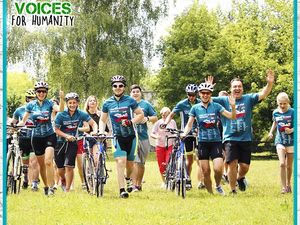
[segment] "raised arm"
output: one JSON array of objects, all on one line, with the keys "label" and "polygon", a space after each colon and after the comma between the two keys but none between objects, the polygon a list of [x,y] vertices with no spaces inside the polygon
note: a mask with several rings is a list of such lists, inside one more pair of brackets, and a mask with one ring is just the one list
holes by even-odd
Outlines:
[{"label": "raised arm", "polygon": [[261,92],[257,93],[259,94],[259,101],[265,99],[270,93],[272,89],[272,88],[275,78],[274,72],[270,69],[268,69],[267,72],[267,78],[266,76],[267,85],[263,88]]},{"label": "raised arm", "polygon": [[232,96],[228,96],[229,103],[231,107],[232,111],[231,109],[231,112],[230,112],[226,110],[225,109],[222,113],[221,111],[221,115],[222,115],[229,119],[236,119],[236,111],[235,102],[235,98]]}]

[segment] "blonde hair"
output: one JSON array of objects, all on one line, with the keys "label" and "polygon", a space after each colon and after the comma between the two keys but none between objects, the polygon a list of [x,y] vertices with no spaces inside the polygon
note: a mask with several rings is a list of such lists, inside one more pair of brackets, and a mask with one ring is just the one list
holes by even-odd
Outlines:
[{"label": "blonde hair", "polygon": [[89,108],[88,104],[91,99],[94,98],[96,101],[96,109],[98,109],[98,100],[96,96],[92,95],[90,96],[89,96],[85,102],[84,107],[84,109],[87,113],[89,109]]},{"label": "blonde hair", "polygon": [[171,112],[170,108],[166,107],[164,107],[160,110],[160,114],[167,112],[170,113]]},{"label": "blonde hair", "polygon": [[289,105],[290,101],[290,100],[287,94],[288,93],[282,92],[278,94],[276,98],[277,102],[277,105],[279,101],[287,101]]}]

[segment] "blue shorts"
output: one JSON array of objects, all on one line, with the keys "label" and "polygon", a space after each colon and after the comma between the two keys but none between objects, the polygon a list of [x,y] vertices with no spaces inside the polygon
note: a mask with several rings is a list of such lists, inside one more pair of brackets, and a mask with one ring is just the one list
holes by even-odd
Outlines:
[{"label": "blue shorts", "polygon": [[137,150],[138,142],[136,136],[131,136],[125,137],[117,136],[113,141],[112,151],[113,153],[114,158],[121,157],[127,157],[128,162],[129,161],[133,161],[135,158],[135,154]]}]

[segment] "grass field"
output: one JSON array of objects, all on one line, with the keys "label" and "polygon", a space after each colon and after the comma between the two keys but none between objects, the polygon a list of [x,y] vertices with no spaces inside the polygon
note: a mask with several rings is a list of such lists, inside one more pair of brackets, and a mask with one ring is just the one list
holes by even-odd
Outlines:
[{"label": "grass field", "polygon": [[224,186],[227,196],[210,195],[204,190],[197,190],[196,171],[195,164],[192,177],[194,188],[188,192],[186,199],[178,198],[175,193],[160,189],[161,182],[155,157],[152,152],[146,166],[145,181],[142,192],[130,194],[129,199],[119,199],[117,186],[115,164],[111,160],[107,167],[113,170],[106,186],[103,199],[88,195],[85,191],[80,190],[80,183],[77,175],[76,179],[75,190],[67,194],[58,189],[54,197],[47,197],[43,195],[42,189],[36,193],[23,189],[19,195],[7,196],[7,223],[15,225],[79,225],[114,224],[118,225],[147,224],[151,225],[196,224],[219,224],[226,225],[243,224],[247,225],[252,224],[293,224],[293,194],[280,194],[278,160],[253,160],[247,178],[249,186],[246,192],[238,192],[238,196],[228,196],[229,189],[228,184]]}]

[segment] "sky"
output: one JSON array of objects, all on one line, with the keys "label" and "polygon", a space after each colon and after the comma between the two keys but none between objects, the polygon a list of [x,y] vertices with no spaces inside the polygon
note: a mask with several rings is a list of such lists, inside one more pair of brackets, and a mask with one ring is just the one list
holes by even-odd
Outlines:
[{"label": "sky", "polygon": [[[176,17],[191,7],[195,0],[176,0],[175,6],[174,4],[174,0],[169,0],[169,10],[168,17],[162,19],[158,22],[154,32],[154,45],[158,44],[159,39],[164,36],[168,35],[168,30],[172,25],[173,24]],[[219,7],[224,11],[229,11],[231,8],[231,0],[198,0],[199,5],[200,4],[205,4],[208,8],[210,10],[217,9],[215,8]],[[154,56],[149,65],[151,72],[155,72],[159,70],[160,68],[159,63],[160,65],[160,59],[158,56]]]}]

